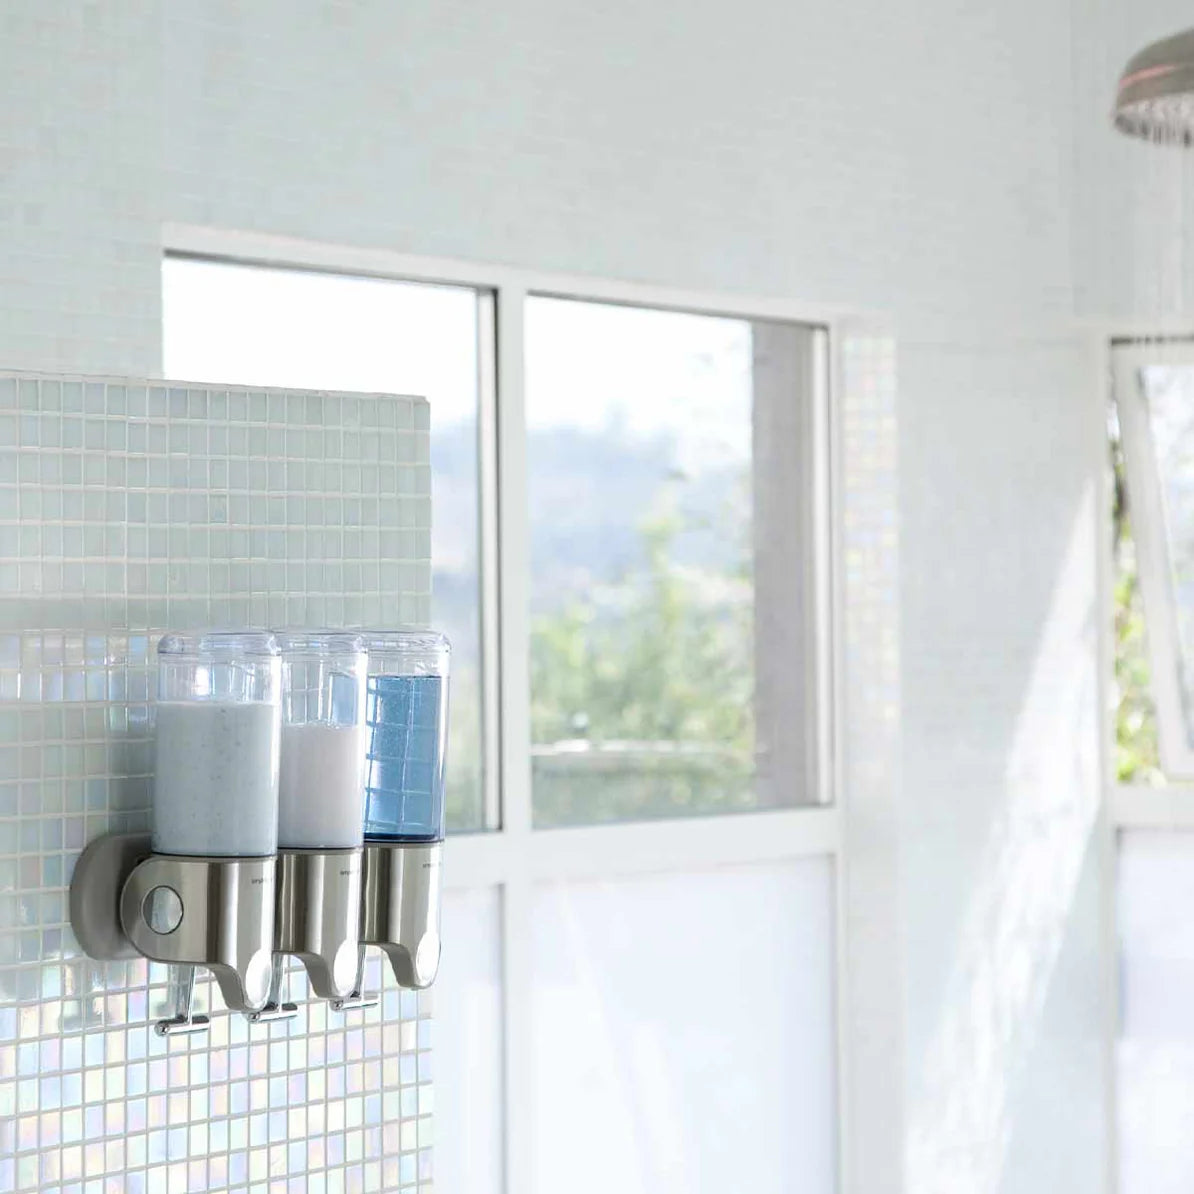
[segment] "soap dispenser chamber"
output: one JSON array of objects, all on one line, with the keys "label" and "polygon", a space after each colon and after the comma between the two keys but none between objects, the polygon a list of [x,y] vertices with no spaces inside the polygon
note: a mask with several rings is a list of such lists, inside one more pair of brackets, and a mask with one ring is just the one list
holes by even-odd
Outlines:
[{"label": "soap dispenser chamber", "polygon": [[361,856],[364,788],[366,655],[360,639],[354,633],[333,631],[280,631],[283,681],[278,838],[278,891],[274,948],[279,953],[298,956],[306,968],[313,991],[322,998],[345,1001],[356,991],[361,952]]},{"label": "soap dispenser chamber", "polygon": [[418,989],[431,985],[439,966],[446,750],[450,648],[446,637],[426,629],[361,632],[369,657],[366,701],[367,765],[365,789],[365,835],[362,939],[385,952],[400,985]]},{"label": "soap dispenser chamber", "polygon": [[151,835],[109,835],[90,844],[80,858],[71,886],[71,920],[80,943],[91,956],[102,959],[140,955],[179,968],[171,977],[172,1015],[159,1024],[159,1031],[186,1031],[198,1026],[189,1006],[194,966],[210,968],[230,1009],[251,1012],[263,1006],[269,993],[274,926],[281,676],[277,644],[272,633],[248,631],[165,635],[160,642],[154,745],[155,776]]}]

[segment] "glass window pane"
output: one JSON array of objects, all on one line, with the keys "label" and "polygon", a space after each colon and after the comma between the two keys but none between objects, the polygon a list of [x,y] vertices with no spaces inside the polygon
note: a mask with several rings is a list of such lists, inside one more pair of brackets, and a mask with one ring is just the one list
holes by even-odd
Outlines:
[{"label": "glass window pane", "polygon": [[436,1189],[458,1194],[500,1194],[503,1189],[503,1047],[500,928],[501,900],[497,888],[445,892],[443,911],[444,954],[433,992],[435,1029],[435,1132],[434,1173]]},{"label": "glass window pane", "polygon": [[828,1194],[835,1189],[835,1049],[832,862],[822,858],[599,883],[545,885],[536,889],[533,930],[534,1189],[539,1194],[565,1190],[572,1194],[719,1194],[730,1190],[764,1194]]},{"label": "glass window pane", "polygon": [[745,809],[815,800],[812,688],[816,671],[807,650],[812,606],[805,580],[811,513],[809,409],[814,360],[809,328],[537,297],[527,306],[526,397],[531,560],[531,708],[535,823],[547,825]]},{"label": "glass window pane", "polygon": [[1194,834],[1165,831],[1132,831],[1121,835],[1118,874],[1118,904],[1121,984],[1121,1023],[1117,1052],[1117,1094],[1121,1194],[1187,1194],[1194,1184],[1194,973]]},{"label": "glass window pane", "polygon": [[199,381],[418,394],[431,404],[433,623],[451,639],[453,651],[450,737],[447,781],[448,823],[453,830],[483,828],[478,522],[478,301],[472,289],[167,257],[163,267],[164,372],[168,377]]},{"label": "glass window pane", "polygon": [[1166,777],[1161,767],[1158,720],[1152,681],[1139,562],[1137,515],[1127,476],[1126,457],[1117,403],[1113,401],[1108,409],[1108,443],[1112,481],[1109,488],[1112,541],[1112,565],[1111,588],[1114,607],[1114,659],[1111,677],[1114,697],[1114,778],[1121,783],[1165,784]]},{"label": "glass window pane", "polygon": [[1175,600],[1177,628],[1181,658],[1180,670],[1184,711],[1189,739],[1194,742],[1194,569],[1194,366],[1159,364],[1141,369],[1140,382],[1147,406],[1153,449],[1161,487],[1164,531],[1168,548],[1169,580]]}]

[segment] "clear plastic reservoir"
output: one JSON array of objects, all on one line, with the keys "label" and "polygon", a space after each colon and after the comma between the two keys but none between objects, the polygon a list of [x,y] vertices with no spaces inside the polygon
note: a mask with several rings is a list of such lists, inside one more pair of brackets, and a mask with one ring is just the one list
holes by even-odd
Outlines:
[{"label": "clear plastic reservoir", "polygon": [[153,850],[158,853],[191,856],[267,856],[276,852],[279,768],[281,672],[278,646],[272,633],[258,631],[165,634],[158,646],[158,691],[155,712]]},{"label": "clear plastic reservoir", "polygon": [[368,671],[365,712],[367,743],[364,838],[376,841],[439,841],[444,835],[444,789],[450,647],[445,636],[428,630],[362,631],[368,655]]},{"label": "clear plastic reservoir", "polygon": [[282,715],[278,837],[279,847],[301,849],[349,849],[362,843],[366,745],[365,712],[366,654],[360,637],[350,632],[325,630],[276,632],[282,655]]}]

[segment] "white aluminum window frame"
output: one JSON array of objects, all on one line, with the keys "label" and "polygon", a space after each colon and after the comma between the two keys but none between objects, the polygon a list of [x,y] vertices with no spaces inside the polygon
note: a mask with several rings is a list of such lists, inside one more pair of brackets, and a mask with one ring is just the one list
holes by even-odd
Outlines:
[{"label": "white aluminum window frame", "polygon": [[[1194,832],[1194,754],[1188,746],[1181,702],[1176,608],[1169,582],[1169,563],[1160,483],[1145,400],[1136,378],[1139,368],[1150,365],[1194,362],[1194,336],[1182,328],[1123,328],[1096,324],[1091,333],[1092,388],[1099,401],[1096,418],[1100,467],[1096,506],[1100,534],[1098,564],[1099,706],[1102,711],[1100,763],[1103,799],[1096,837],[1100,884],[1100,972],[1104,1004],[1103,1075],[1105,1190],[1112,1194],[1120,1188],[1117,1051],[1122,1018],[1118,900],[1118,855],[1120,834],[1134,830]],[[1150,690],[1156,711],[1161,764],[1169,783],[1163,786],[1119,782],[1115,777],[1116,712],[1112,697],[1116,657],[1113,534],[1109,516],[1112,497],[1103,405],[1110,396],[1116,406],[1146,625],[1146,646],[1150,669]]]},{"label": "white aluminum window frame", "polygon": [[1183,711],[1181,684],[1181,648],[1176,604],[1171,583],[1170,552],[1165,528],[1163,487],[1156,461],[1152,430],[1144,391],[1137,381],[1140,369],[1150,365],[1177,364],[1194,366],[1194,342],[1167,340],[1149,343],[1113,342],[1111,350],[1112,380],[1121,438],[1140,583],[1146,618],[1146,639],[1150,670],[1150,688],[1156,710],[1161,764],[1167,776],[1176,779],[1194,779],[1194,752]]},{"label": "white aluminum window frame", "polygon": [[[501,916],[504,1118],[504,1190],[510,1194],[533,1186],[531,938],[533,886],[538,882],[686,872],[716,866],[828,857],[835,873],[835,1016],[838,1191],[855,1191],[858,1170],[898,1154],[902,1062],[872,1029],[877,998],[899,1021],[899,996],[874,992],[872,974],[888,965],[887,944],[863,954],[861,946],[896,939],[898,915],[885,895],[887,859],[862,858],[855,883],[863,895],[853,899],[848,889],[842,747],[844,715],[841,690],[844,575],[840,550],[839,422],[829,395],[837,390],[842,366],[836,345],[849,329],[871,337],[879,326],[871,317],[782,300],[738,297],[325,244],[273,235],[172,224],[163,229],[163,253],[269,268],[289,268],[474,288],[483,302],[481,323],[497,328],[492,342],[482,331],[481,376],[494,382],[482,388],[479,419],[483,737],[486,751],[485,810],[490,830],[453,835],[446,852],[445,885],[449,890],[499,889]],[[528,624],[529,545],[524,388],[525,307],[529,295],[677,310],[713,316],[820,326],[830,344],[826,392],[814,395],[814,451],[812,560],[818,672],[816,723],[818,805],[699,817],[546,829],[532,828]],[[878,1099],[853,1088],[851,1075],[862,1069]],[[862,938],[847,934],[860,920],[858,904],[867,905],[867,924]],[[888,1164],[890,1187],[900,1189],[901,1175]]]}]

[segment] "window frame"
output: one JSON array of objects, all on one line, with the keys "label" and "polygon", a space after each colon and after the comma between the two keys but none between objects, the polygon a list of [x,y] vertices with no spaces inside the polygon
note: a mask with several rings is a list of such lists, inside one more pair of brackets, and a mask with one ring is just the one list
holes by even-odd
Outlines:
[{"label": "window frame", "polygon": [[[1098,537],[1097,582],[1099,749],[1102,802],[1094,839],[1101,894],[1099,970],[1104,1009],[1102,1041],[1106,1189],[1119,1190],[1121,1146],[1119,1112],[1118,1049],[1122,1017],[1118,882],[1120,836],[1135,829],[1183,833],[1194,832],[1194,767],[1180,757],[1190,754],[1181,707],[1176,609],[1168,581],[1168,546],[1165,536],[1160,483],[1144,399],[1134,373],[1142,366],[1174,362],[1176,350],[1194,365],[1194,334],[1179,326],[1128,325],[1097,321],[1090,328],[1091,385],[1097,401],[1094,421],[1098,435],[1095,505]],[[1105,414],[1107,398],[1115,401],[1146,624],[1146,647],[1150,670],[1150,692],[1156,709],[1161,767],[1168,781],[1162,786],[1118,781],[1115,767],[1116,713],[1113,697],[1116,654],[1115,568],[1111,511],[1113,480],[1108,462]]]},{"label": "window frame", "polygon": [[[688,871],[717,866],[828,856],[834,872],[834,984],[838,1191],[855,1190],[859,1173],[898,1155],[902,1059],[890,1043],[900,1024],[898,996],[874,988],[877,971],[895,977],[887,944],[862,956],[858,943],[898,933],[898,913],[890,898],[894,863],[884,855],[860,857],[852,882],[847,866],[844,743],[847,715],[842,689],[845,626],[842,509],[849,497],[839,456],[842,418],[831,396],[845,387],[841,345],[850,337],[891,340],[885,326],[871,317],[784,300],[748,298],[410,255],[254,233],[170,224],[163,231],[163,255],[474,288],[479,302],[481,390],[479,412],[481,635],[486,830],[454,833],[445,858],[446,889],[498,888],[501,913],[504,1191],[530,1190],[533,1186],[531,939],[533,888],[536,883]],[[529,557],[524,380],[525,306],[531,295],[683,311],[697,314],[813,326],[826,331],[825,385],[812,397],[813,475],[809,492],[813,508],[807,575],[812,576],[817,672],[814,733],[817,746],[816,788],[820,803],[739,813],[535,830],[531,807],[528,580]],[[851,724],[881,728],[858,815],[865,835],[894,813],[874,801],[895,798],[882,769],[896,760],[884,713],[865,699],[851,715]],[[858,939],[850,931],[862,903],[878,912]],[[859,1031],[880,1005],[893,1021],[878,1033]]]},{"label": "window frame", "polygon": [[1167,778],[1194,780],[1194,752],[1183,711],[1181,684],[1181,651],[1177,609],[1170,578],[1170,551],[1165,529],[1163,487],[1156,461],[1152,431],[1144,393],[1137,379],[1141,367],[1173,363],[1194,365],[1194,341],[1165,339],[1149,341],[1113,341],[1111,346],[1112,390],[1118,417],[1139,577],[1146,618],[1146,644],[1150,674],[1150,690],[1156,710],[1160,759]]}]

